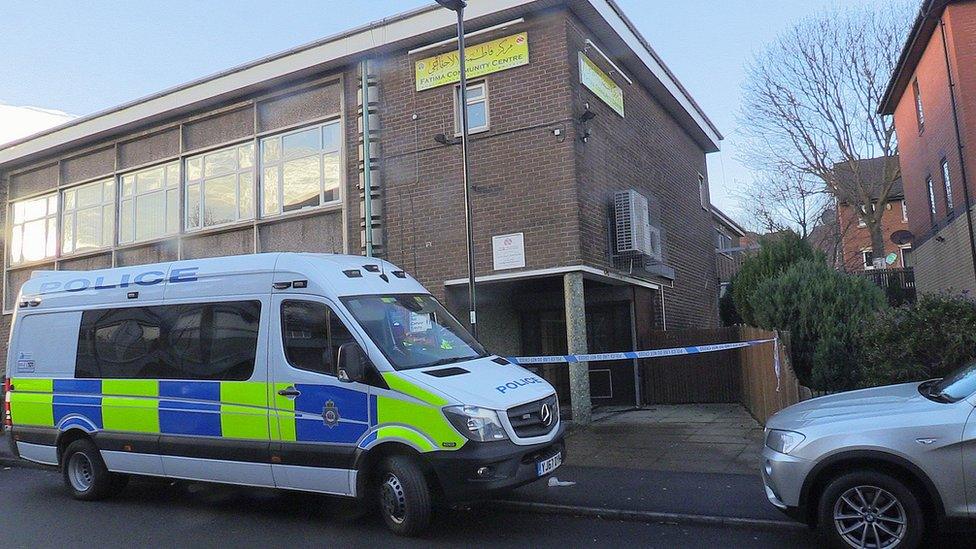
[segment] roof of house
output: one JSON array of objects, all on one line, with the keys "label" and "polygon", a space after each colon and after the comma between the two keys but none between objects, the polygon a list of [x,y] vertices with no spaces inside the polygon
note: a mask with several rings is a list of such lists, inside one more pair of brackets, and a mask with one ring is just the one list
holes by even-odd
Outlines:
[{"label": "roof of house", "polygon": [[907,88],[919,61],[932,36],[938,28],[941,16],[946,7],[957,0],[924,0],[920,8],[879,106],[878,113],[889,115],[893,114],[901,97]]},{"label": "roof of house", "polygon": [[746,235],[746,230],[738,223],[714,205],[713,203],[710,207],[711,212],[713,216],[717,221],[731,230],[741,237]]},{"label": "roof of house", "polygon": [[[435,4],[418,8],[275,54],[69,122],[13,142],[0,146],[0,167],[15,162],[19,164],[41,155],[85,144],[98,139],[165,120],[250,93],[269,83],[338,67],[370,54],[420,46],[453,36],[456,23],[456,14]],[[613,42],[613,53],[624,53],[622,64],[634,73],[635,79],[648,88],[703,147],[708,152],[716,152],[723,137],[704,112],[613,0],[480,0],[471,3],[465,11],[465,19],[472,22],[470,30],[503,23],[540,9],[561,5],[568,6],[585,21],[601,20],[612,30],[601,37],[604,42]]]},{"label": "roof of house", "polygon": [[[881,184],[884,177],[885,164],[887,157],[878,157],[870,159],[865,159],[857,161],[857,171],[864,181],[876,181],[872,198],[877,199],[880,192]],[[853,166],[846,162],[834,164],[834,177],[840,180],[842,188],[844,183],[852,183],[854,176]],[[898,179],[894,181],[888,195],[888,199],[897,199],[904,198],[903,180],[899,174]],[[842,203],[849,203],[849,200],[841,200]]]}]

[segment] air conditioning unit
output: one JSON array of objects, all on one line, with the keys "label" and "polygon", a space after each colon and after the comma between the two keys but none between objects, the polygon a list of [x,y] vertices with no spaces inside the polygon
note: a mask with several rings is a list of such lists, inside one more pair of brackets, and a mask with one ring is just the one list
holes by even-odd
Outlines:
[{"label": "air conditioning unit", "polygon": [[[653,240],[648,213],[648,201],[645,197],[633,190],[627,190],[614,192],[614,225],[616,253],[620,255],[650,255]],[[659,233],[657,241],[660,243]]]},{"label": "air conditioning unit", "polygon": [[662,237],[660,228],[648,224],[647,229],[648,238],[649,242],[647,255],[649,259],[658,262],[663,262],[664,260]]}]

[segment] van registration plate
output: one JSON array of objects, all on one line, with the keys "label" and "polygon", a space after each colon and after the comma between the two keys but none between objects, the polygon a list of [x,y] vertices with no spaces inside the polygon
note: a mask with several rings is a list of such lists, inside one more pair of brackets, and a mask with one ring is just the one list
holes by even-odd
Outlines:
[{"label": "van registration plate", "polygon": [[562,456],[561,452],[557,452],[555,455],[547,459],[537,462],[537,470],[538,476],[542,476],[551,472],[560,466],[562,461]]}]

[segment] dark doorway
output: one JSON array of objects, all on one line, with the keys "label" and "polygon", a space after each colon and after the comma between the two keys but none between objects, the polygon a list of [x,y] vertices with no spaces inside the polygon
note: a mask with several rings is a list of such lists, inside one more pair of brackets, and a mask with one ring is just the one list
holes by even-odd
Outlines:
[{"label": "dark doorway", "polygon": [[[590,353],[620,352],[633,350],[633,336],[631,318],[631,306],[629,302],[617,302],[597,305],[588,305],[586,314],[587,330],[587,346]],[[591,401],[595,405],[636,405],[636,400],[634,370],[634,361],[628,360],[593,362],[589,363]]]}]

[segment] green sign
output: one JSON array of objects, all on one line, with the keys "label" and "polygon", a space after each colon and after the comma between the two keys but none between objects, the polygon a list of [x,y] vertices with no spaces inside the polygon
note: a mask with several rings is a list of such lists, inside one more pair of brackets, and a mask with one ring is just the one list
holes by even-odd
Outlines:
[{"label": "green sign", "polygon": [[622,117],[624,116],[624,100],[622,88],[615,83],[612,78],[589,59],[583,52],[579,52],[579,66],[581,83]]}]

